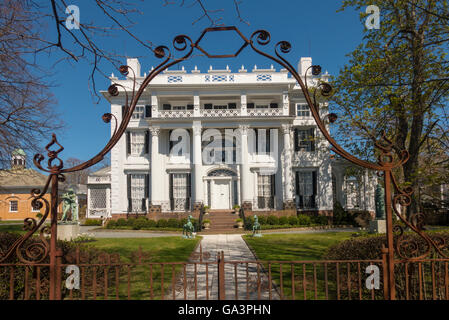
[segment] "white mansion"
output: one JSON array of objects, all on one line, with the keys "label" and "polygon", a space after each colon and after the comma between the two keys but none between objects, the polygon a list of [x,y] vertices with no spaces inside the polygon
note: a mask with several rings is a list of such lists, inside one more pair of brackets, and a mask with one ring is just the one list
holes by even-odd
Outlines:
[{"label": "white mansion", "polygon": [[[281,210],[285,208],[330,215],[332,211],[334,202],[338,201],[346,208],[374,211],[374,179],[365,171],[355,177],[345,175],[348,163],[334,158],[329,151],[328,144],[317,128],[299,86],[286,70],[260,69],[246,70],[243,66],[239,71],[209,69],[206,73],[196,68],[190,72],[183,70],[168,70],[157,76],[146,89],[133,114],[126,133],[112,150],[110,167],[88,177],[88,215],[92,217],[121,215],[158,209],[162,213],[192,211],[199,204],[208,205],[211,209],[222,210],[230,209],[237,204],[253,210]],[[104,91],[103,96],[111,103],[111,112],[120,123],[124,111],[125,97],[124,91],[114,98]],[[128,59],[127,64],[136,72],[137,82],[144,80],[138,59]],[[299,74],[303,75],[312,63],[312,58],[301,58],[298,67]],[[112,75],[111,82],[132,89],[132,78],[120,80]],[[318,79],[310,74],[307,85],[314,86]],[[321,107],[322,117],[327,114],[327,105],[323,103]],[[326,73],[319,78],[325,81],[330,76]],[[111,134],[115,131],[112,121]]]}]

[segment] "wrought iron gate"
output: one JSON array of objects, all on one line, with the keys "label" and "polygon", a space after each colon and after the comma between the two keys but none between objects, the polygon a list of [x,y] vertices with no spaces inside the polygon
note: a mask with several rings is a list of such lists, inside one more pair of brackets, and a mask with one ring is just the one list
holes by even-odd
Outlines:
[{"label": "wrought iron gate", "polygon": [[[114,134],[104,148],[92,159],[71,168],[64,168],[63,161],[58,157],[64,148],[59,144],[54,133],[50,142],[46,147],[47,155],[47,165],[45,169],[42,163],[46,156],[40,154],[34,155],[34,164],[41,170],[50,174],[43,190],[32,189],[32,207],[45,208],[44,216],[39,222],[31,218],[25,219],[24,226],[28,232],[10,247],[0,253],[0,263],[4,262],[15,253],[22,264],[33,268],[33,273],[39,274],[40,267],[48,269],[49,279],[49,299],[61,299],[61,267],[62,251],[57,245],[57,223],[58,183],[65,180],[64,174],[85,169],[101,161],[104,157],[117,143],[125,131],[143,91],[156,76],[168,68],[188,59],[196,49],[210,58],[235,58],[246,48],[250,47],[257,53],[277,63],[290,72],[301,88],[315,122],[323,135],[333,147],[334,152],[353,163],[379,172],[384,179],[387,230],[386,237],[386,246],[383,252],[384,298],[389,299],[396,299],[395,271],[398,265],[405,265],[405,275],[409,271],[406,266],[418,265],[417,271],[421,276],[423,269],[418,266],[434,252],[440,258],[448,259],[449,257],[443,252],[444,240],[424,233],[422,226],[422,215],[418,212],[409,222],[398,211],[398,206],[409,207],[413,190],[409,188],[401,188],[393,175],[393,170],[406,162],[409,156],[405,150],[394,156],[393,144],[385,134],[375,145],[380,154],[377,163],[368,162],[357,158],[346,151],[332,138],[326,126],[336,121],[338,117],[332,113],[321,118],[316,96],[319,92],[321,96],[329,96],[333,88],[328,83],[320,82],[313,88],[308,87],[307,74],[310,70],[315,77],[321,73],[321,67],[317,65],[311,66],[301,78],[293,66],[282,56],[290,52],[291,44],[286,41],[280,41],[275,46],[275,55],[271,55],[261,49],[272,41],[270,33],[264,30],[257,30],[248,39],[235,27],[206,28],[197,41],[193,42],[191,38],[182,34],[174,38],[173,46],[176,51],[185,53],[181,58],[175,58],[167,46],[159,46],[154,51],[155,57],[163,61],[141,82],[137,83],[134,72],[129,66],[122,65],[119,70],[122,75],[130,75],[134,80],[133,92],[128,93],[126,88],[118,84],[112,84],[107,91],[112,96],[117,96],[121,92],[127,94],[123,120],[119,125],[114,115],[106,112],[102,118],[105,123],[115,122]],[[236,32],[243,42],[239,50],[235,54],[212,55],[201,47],[201,41],[207,33],[215,33],[224,31]],[[423,254],[417,255],[417,243],[412,243],[403,236],[406,228],[417,234],[425,241],[426,249]],[[39,230],[40,242],[32,242],[29,247],[24,247],[26,241]],[[445,280],[447,289],[447,260],[432,259],[431,264],[442,262],[446,271]],[[51,186],[51,200],[49,203],[43,196]],[[402,225],[393,226],[393,214],[401,221]],[[43,223],[49,217],[51,222],[50,227],[43,227]],[[419,276],[418,286],[424,286],[425,282]],[[218,262],[218,270],[223,270],[223,262]],[[40,265],[46,258],[50,258],[48,264]],[[220,297],[223,298],[224,292],[220,290]],[[44,236],[50,235],[49,242]],[[106,281],[104,287],[109,286]],[[297,269],[293,268],[292,274]],[[224,276],[223,271],[219,276]]]}]

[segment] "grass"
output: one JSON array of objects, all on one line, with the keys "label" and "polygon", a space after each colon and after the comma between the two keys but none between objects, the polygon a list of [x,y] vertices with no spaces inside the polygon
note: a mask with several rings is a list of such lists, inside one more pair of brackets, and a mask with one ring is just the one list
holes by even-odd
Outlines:
[{"label": "grass", "polygon": [[[194,239],[183,239],[180,237],[160,237],[156,238],[131,238],[99,239],[85,244],[86,246],[105,251],[110,254],[119,254],[121,266],[112,266],[106,269],[102,267],[96,272],[97,276],[98,290],[95,294],[97,299],[114,299],[117,295],[121,299],[126,299],[129,297],[134,300],[153,299],[159,300],[164,295],[171,293],[172,285],[172,277],[175,273],[175,280],[183,269],[182,264],[173,264],[162,267],[159,263],[163,262],[172,263],[187,262],[190,256],[200,240],[201,236]],[[94,295],[92,286],[88,287],[90,298]],[[139,247],[141,250],[142,263],[139,263]],[[108,283],[108,288],[107,293],[103,284]],[[90,278],[86,283],[92,282]]]},{"label": "grass", "polygon": [[0,232],[7,232],[23,234],[27,232],[23,230],[23,223],[20,225],[2,224],[0,224]]},{"label": "grass", "polygon": [[265,234],[259,238],[249,235],[245,235],[244,239],[256,254],[258,259],[263,260],[293,261],[316,260],[321,260],[327,249],[331,246],[340,242],[351,238],[352,232],[327,232],[323,233],[293,234]]},{"label": "grass", "polygon": [[[322,260],[330,246],[351,238],[351,232],[327,232],[325,233],[293,234],[265,234],[260,238],[255,238],[250,235],[243,236],[247,243],[256,255],[259,260],[266,261],[313,261]],[[266,271],[270,268],[272,280],[278,288],[278,291],[283,295],[284,299],[300,298],[315,299],[336,298],[335,264],[326,266],[321,263],[298,263],[294,264],[288,263],[274,263],[269,266],[265,262],[264,267]],[[326,283],[324,279],[328,275],[328,286],[326,291]]]},{"label": "grass", "polygon": [[23,219],[21,220],[0,220],[0,226],[6,224],[23,224]]}]

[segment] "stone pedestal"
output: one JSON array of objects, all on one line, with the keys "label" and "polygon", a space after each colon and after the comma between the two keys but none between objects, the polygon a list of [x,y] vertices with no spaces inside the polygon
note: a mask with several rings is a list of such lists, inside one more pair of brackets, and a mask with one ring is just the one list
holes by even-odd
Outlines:
[{"label": "stone pedestal", "polygon": [[78,222],[74,223],[58,223],[57,230],[57,239],[60,240],[64,240],[69,241],[74,239],[78,237],[80,233],[80,226]]},{"label": "stone pedestal", "polygon": [[382,234],[386,233],[386,220],[373,220],[369,222],[369,233],[377,233]]}]

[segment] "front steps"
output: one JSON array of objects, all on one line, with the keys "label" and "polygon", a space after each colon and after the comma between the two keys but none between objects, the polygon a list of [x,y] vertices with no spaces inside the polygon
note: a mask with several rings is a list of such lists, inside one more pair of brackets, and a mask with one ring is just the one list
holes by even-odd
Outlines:
[{"label": "front steps", "polygon": [[207,234],[228,233],[244,233],[244,229],[235,228],[235,220],[239,218],[239,214],[234,214],[234,210],[211,210],[208,214],[203,216],[203,220],[207,219],[211,221],[209,230],[203,229],[201,234]]}]

